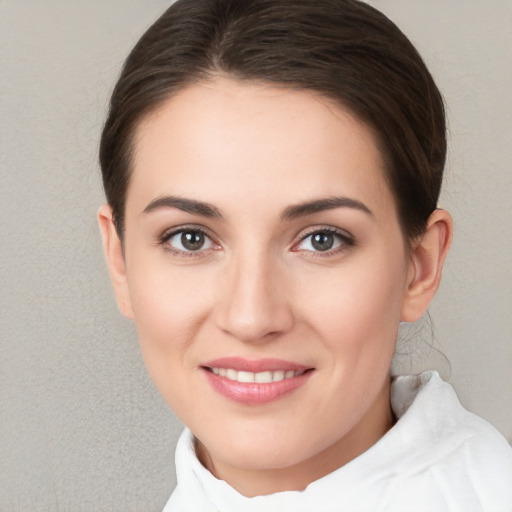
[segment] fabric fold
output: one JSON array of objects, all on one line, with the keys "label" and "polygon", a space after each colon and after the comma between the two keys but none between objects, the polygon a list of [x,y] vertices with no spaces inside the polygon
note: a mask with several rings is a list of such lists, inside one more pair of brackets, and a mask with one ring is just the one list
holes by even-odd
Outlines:
[{"label": "fabric fold", "polygon": [[275,512],[299,511],[352,512],[402,511],[429,512],[512,512],[512,450],[498,431],[484,420],[464,409],[458,400],[451,385],[443,381],[434,370],[417,375],[393,377],[391,388],[391,405],[398,422],[372,447],[339,469],[312,483],[303,491],[289,491],[250,498],[243,496],[225,482],[214,477],[197,459],[194,447],[195,441],[191,432],[186,428],[179,440],[176,451],[177,486],[163,512]]}]

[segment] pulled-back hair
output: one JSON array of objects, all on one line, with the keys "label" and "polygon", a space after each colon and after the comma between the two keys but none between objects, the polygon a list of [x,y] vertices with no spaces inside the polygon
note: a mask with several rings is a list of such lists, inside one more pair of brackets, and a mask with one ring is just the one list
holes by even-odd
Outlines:
[{"label": "pulled-back hair", "polygon": [[442,97],[418,52],[400,30],[384,15],[365,3],[355,0],[178,0],[146,31],[127,58],[111,98],[110,109],[101,138],[100,161],[107,200],[111,206],[119,236],[123,235],[125,202],[130,179],[134,133],[141,120],[177,92],[190,85],[219,75],[316,92],[348,109],[373,130],[386,164],[386,177],[395,198],[403,232],[410,240],[422,233],[429,216],[436,207],[441,185],[446,152],[445,115]]}]

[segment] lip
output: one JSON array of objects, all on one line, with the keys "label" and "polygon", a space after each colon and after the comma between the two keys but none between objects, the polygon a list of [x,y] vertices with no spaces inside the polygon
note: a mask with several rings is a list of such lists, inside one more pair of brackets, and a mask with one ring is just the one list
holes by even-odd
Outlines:
[{"label": "lip", "polygon": [[209,361],[202,364],[201,366],[211,368],[215,367],[228,369],[229,368],[239,371],[247,371],[256,373],[266,371],[275,371],[279,370],[292,371],[298,371],[310,369],[309,367],[295,363],[295,362],[272,358],[264,358],[256,360],[252,360],[239,357],[226,357]]},{"label": "lip", "polygon": [[[258,405],[273,402],[296,390],[305,384],[313,372],[313,368],[288,361],[276,359],[268,359],[250,360],[238,357],[229,357],[209,361],[201,365],[201,369],[207,380],[214,390],[230,400],[247,405]],[[254,382],[246,383],[236,381],[214,374],[208,368],[223,368],[256,373],[260,372],[281,370],[290,371],[305,371],[300,375],[282,380],[268,383],[258,383]]]}]

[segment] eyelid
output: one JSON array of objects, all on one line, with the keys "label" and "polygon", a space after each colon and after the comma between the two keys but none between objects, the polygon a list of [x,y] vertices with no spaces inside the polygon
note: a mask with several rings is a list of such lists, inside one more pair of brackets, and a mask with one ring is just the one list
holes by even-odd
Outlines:
[{"label": "eyelid", "polygon": [[[219,243],[209,229],[201,225],[193,224],[187,224],[165,229],[157,239],[157,244],[162,246],[164,250],[178,256],[189,257],[195,257],[204,256],[204,253],[212,250],[215,250],[221,247]],[[186,231],[193,232],[197,232],[202,234],[209,239],[214,246],[213,248],[200,249],[196,251],[188,251],[177,249],[166,243],[175,236]]]},{"label": "eyelid", "polygon": [[[163,246],[165,250],[173,254],[184,257],[199,257],[212,250],[217,250],[222,247],[217,238],[209,229],[202,225],[194,224],[185,224],[166,229],[162,233],[157,240],[157,244]],[[291,252],[303,252],[315,257],[325,257],[346,251],[356,245],[353,235],[345,230],[333,226],[325,225],[318,225],[307,228],[297,235],[290,248]],[[167,243],[171,238],[179,234],[188,231],[201,233],[210,240],[214,247],[192,251],[181,250],[174,248]],[[318,233],[329,233],[335,235],[341,239],[342,243],[337,247],[324,251],[316,251],[296,248],[309,237]]]},{"label": "eyelid", "polygon": [[[298,240],[293,243],[291,249],[292,252],[302,252],[309,253],[315,257],[325,257],[345,251],[351,248],[355,245],[355,239],[349,232],[333,226],[323,225],[317,225],[309,228],[297,235]],[[315,251],[304,249],[297,249],[297,247],[309,237],[319,233],[327,233],[335,235],[342,239],[341,245],[335,248],[324,251]]]}]

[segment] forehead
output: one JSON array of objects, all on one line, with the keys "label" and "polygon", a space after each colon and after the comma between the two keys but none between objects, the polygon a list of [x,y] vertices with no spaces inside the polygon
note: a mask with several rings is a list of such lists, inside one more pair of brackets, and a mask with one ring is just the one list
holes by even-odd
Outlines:
[{"label": "forehead", "polygon": [[140,123],[135,136],[133,173],[128,193],[128,202],[137,200],[141,208],[156,196],[168,194],[190,196],[216,204],[239,197],[247,206],[253,198],[258,205],[264,197],[266,205],[289,204],[324,196],[341,195],[372,203],[392,200],[385,178],[383,161],[371,130],[345,109],[312,92],[286,89],[264,84],[246,83],[221,78],[190,86],[169,99]]}]

